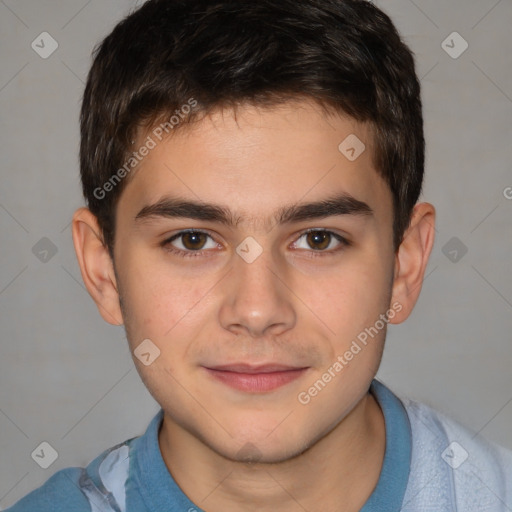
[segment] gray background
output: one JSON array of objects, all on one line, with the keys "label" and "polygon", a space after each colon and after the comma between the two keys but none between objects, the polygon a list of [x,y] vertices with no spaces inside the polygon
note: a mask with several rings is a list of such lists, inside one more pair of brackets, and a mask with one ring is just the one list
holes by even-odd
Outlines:
[{"label": "gray background", "polygon": [[[6,508],[63,467],[85,465],[104,449],[130,437],[142,434],[158,407],[141,382],[132,361],[122,327],[113,327],[103,322],[82,283],[71,240],[70,222],[73,211],[82,204],[77,163],[79,105],[92,48],[137,2],[131,0],[1,0],[0,5],[0,97],[1,121],[0,210],[0,330],[2,354],[0,364],[0,507]],[[512,449],[512,342],[512,306],[511,237],[512,187],[512,1],[387,0],[374,3],[388,12],[415,54],[422,83],[427,147],[427,174],[423,198],[435,204],[438,213],[437,238],[421,297],[412,317],[403,325],[390,327],[384,359],[378,377],[396,393],[428,403],[490,439]],[[59,458],[47,469],[40,468],[30,456],[43,440],[55,448]],[[45,60],[30,47],[44,30],[50,33],[60,46]],[[458,58],[451,58],[441,43],[456,30],[470,45]],[[460,41],[447,39],[452,52],[461,49]]]}]

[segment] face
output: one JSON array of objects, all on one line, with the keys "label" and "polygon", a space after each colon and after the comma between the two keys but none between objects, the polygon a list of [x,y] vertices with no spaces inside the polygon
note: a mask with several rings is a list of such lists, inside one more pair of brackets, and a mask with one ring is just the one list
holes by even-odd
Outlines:
[{"label": "face", "polygon": [[[161,141],[142,160],[118,203],[114,260],[126,331],[132,352],[142,351],[146,364],[133,357],[145,385],[165,411],[166,421],[194,436],[216,452],[234,460],[253,456],[263,462],[280,461],[297,455],[336,426],[365,395],[380,363],[385,335],[384,315],[393,309],[391,296],[394,267],[391,191],[372,165],[372,142],[367,127],[349,118],[327,117],[317,106],[302,101],[268,109],[246,106],[236,111],[219,111]],[[366,148],[354,161],[350,148],[344,153],[338,146],[351,134],[364,143]]]}]

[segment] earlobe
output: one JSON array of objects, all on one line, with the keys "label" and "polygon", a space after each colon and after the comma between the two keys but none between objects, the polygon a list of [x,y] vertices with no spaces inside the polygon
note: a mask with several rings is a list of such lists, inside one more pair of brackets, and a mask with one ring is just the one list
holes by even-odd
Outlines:
[{"label": "earlobe", "polygon": [[83,281],[89,293],[95,302],[102,317],[109,323],[115,325],[123,325],[123,320],[119,300],[118,288],[113,265],[108,249],[103,243],[101,232],[97,219],[88,208],[80,208],[74,213],[72,221],[72,237]]},{"label": "earlobe", "polygon": [[402,322],[410,315],[419,296],[424,278],[426,268],[433,245],[435,236],[435,209],[430,203],[418,203],[414,208],[409,226],[405,233],[401,244],[395,257],[395,271],[391,303],[399,302],[403,308],[389,322],[397,324]]}]

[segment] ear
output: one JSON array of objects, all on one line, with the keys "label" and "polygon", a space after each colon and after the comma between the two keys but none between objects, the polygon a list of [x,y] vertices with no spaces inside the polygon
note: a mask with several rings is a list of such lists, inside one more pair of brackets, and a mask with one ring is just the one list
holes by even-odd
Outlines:
[{"label": "ear", "polygon": [[391,304],[398,302],[402,307],[391,320],[390,323],[398,324],[404,321],[412,312],[420,293],[428,260],[434,243],[435,227],[435,209],[430,203],[417,203],[413,210],[410,224],[404,235],[403,240],[395,256],[395,269]]},{"label": "ear", "polygon": [[95,302],[103,319],[113,325],[123,325],[123,319],[119,299],[118,289],[112,261],[108,249],[104,244],[99,225],[96,218],[88,208],[80,208],[74,213],[72,221],[72,234],[75,250],[79,264],[83,281],[89,293]]}]

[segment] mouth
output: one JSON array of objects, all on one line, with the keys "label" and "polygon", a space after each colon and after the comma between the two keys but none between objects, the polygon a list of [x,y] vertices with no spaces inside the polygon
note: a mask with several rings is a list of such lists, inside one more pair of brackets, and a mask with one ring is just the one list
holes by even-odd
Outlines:
[{"label": "mouth", "polygon": [[203,367],[211,377],[228,386],[237,390],[252,393],[262,393],[271,391],[281,387],[301,377],[308,369],[308,367],[294,367],[283,365],[273,364],[261,365],[257,366],[244,364],[236,364],[232,365],[227,365],[211,367]]}]

